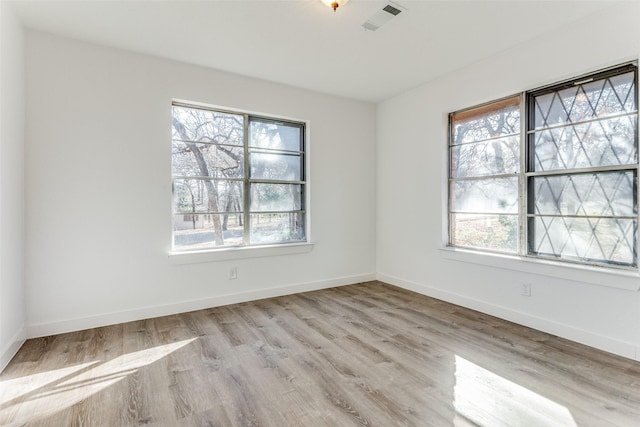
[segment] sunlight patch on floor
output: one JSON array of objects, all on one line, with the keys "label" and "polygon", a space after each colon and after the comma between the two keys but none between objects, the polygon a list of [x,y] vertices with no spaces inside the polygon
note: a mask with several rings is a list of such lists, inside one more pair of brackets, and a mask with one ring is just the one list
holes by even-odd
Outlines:
[{"label": "sunlight patch on floor", "polygon": [[496,426],[576,427],[577,425],[570,412],[567,408],[524,387],[506,379],[457,355],[455,355],[455,371],[454,406],[457,413],[471,422],[481,426]]},{"label": "sunlight patch on floor", "polygon": [[38,388],[44,387],[51,383],[58,382],[64,378],[98,363],[98,361],[95,361],[48,371],[32,375],[20,377],[8,380],[0,381],[0,408],[14,399],[29,393]]},{"label": "sunlight patch on floor", "polygon": [[19,423],[47,416],[69,407],[114,384],[147,365],[154,363],[197,339],[190,339],[126,354],[104,362],[94,361],[82,364],[0,382],[0,424],[11,423]]}]

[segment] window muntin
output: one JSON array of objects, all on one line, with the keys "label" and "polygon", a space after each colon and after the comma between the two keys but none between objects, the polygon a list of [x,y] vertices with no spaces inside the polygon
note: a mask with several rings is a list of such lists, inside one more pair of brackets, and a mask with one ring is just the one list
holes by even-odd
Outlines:
[{"label": "window muntin", "polygon": [[300,242],[306,241],[305,128],[303,123],[284,121],[244,114],[197,107],[174,103],[172,107],[172,133],[173,221],[173,250],[178,251],[204,250],[223,247]]},{"label": "window muntin", "polygon": [[518,245],[518,195],[520,163],[520,97],[518,96],[472,109],[452,114],[450,118],[450,140],[449,155],[450,161],[449,200],[450,245],[486,249],[507,252],[516,252]]},{"label": "window muntin", "polygon": [[[524,255],[608,266],[637,267],[637,244],[638,222],[637,189],[638,153],[637,66],[631,64],[527,93],[524,105],[520,106],[519,96],[450,114],[449,173],[449,245],[517,253]],[[520,150],[522,137],[515,122],[524,122],[526,149]],[[520,108],[525,112],[521,120],[519,113]],[[496,126],[504,123],[506,130]]]},{"label": "window muntin", "polygon": [[588,78],[528,93],[529,119],[527,136],[529,160],[527,173],[529,200],[527,212],[528,224],[528,252],[533,255],[592,263],[633,267],[637,265],[637,168],[638,162],[637,141],[636,67],[625,67],[593,75]]}]

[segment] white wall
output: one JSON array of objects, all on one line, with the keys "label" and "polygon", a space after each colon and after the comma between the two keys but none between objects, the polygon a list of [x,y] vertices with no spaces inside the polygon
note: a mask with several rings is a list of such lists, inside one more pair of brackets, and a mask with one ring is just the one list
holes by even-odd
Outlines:
[{"label": "white wall", "polygon": [[[375,106],[203,68],[26,31],[26,91],[28,126],[26,132],[26,269],[28,336],[49,334],[262,297],[375,279]],[[171,235],[170,106],[172,98],[182,99],[310,121],[312,237],[315,245],[311,253],[181,265],[168,259]],[[238,280],[228,280],[230,266],[237,266]]]},{"label": "white wall", "polygon": [[[377,115],[377,267],[379,279],[508,319],[632,358],[640,358],[640,296],[637,292],[593,284],[589,273],[566,271],[562,274],[571,280],[548,276],[549,270],[542,266],[527,267],[529,272],[503,268],[500,261],[492,260],[494,266],[452,260],[450,254],[441,250],[446,219],[441,207],[446,199],[446,173],[447,113],[633,59],[637,59],[640,47],[637,19],[640,14],[640,4],[635,2],[625,4],[537,39],[379,104]],[[533,284],[533,297],[520,297],[521,283]],[[638,280],[611,275],[610,280],[633,286]],[[484,262],[480,256],[475,262]],[[538,270],[546,275],[535,274]]]},{"label": "white wall", "polygon": [[0,2],[0,372],[6,365],[25,340],[25,310],[23,262],[24,212],[24,132],[23,29],[7,2]]}]

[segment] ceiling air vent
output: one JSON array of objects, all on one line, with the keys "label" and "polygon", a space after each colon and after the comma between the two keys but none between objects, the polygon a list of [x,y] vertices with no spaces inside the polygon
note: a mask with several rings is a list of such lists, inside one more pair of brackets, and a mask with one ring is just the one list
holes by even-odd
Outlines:
[{"label": "ceiling air vent", "polygon": [[391,14],[395,16],[402,12],[401,11],[401,10],[389,4],[382,9],[382,10]]},{"label": "ceiling air vent", "polygon": [[391,2],[388,2],[382,9],[378,11],[372,16],[361,26],[367,30],[375,31],[391,20],[393,18],[398,15],[406,9],[399,5]]}]

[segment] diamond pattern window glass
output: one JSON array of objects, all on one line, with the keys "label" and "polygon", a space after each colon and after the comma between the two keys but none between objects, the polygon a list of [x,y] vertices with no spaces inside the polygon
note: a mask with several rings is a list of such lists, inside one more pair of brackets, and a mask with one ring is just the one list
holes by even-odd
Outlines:
[{"label": "diamond pattern window glass", "polygon": [[637,167],[638,163],[636,77],[635,67],[625,67],[528,94],[529,122],[527,136],[529,157],[527,174],[528,188],[528,252],[534,255],[585,262],[629,266],[637,266]]},{"label": "diamond pattern window glass", "polygon": [[637,268],[638,202],[637,198],[638,154],[637,64],[629,64],[526,93],[521,97],[515,97],[450,114],[449,168],[449,245],[515,253],[519,255],[614,267]]}]

